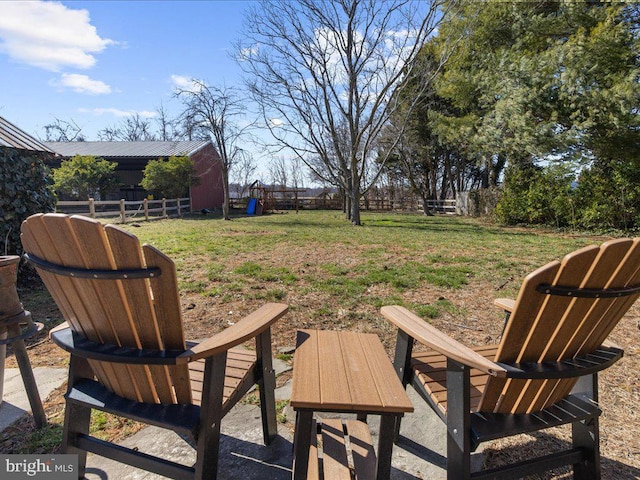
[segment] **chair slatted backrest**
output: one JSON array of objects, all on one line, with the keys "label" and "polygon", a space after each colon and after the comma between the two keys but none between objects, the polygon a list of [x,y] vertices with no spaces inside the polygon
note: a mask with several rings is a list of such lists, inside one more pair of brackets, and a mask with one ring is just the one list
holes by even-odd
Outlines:
[{"label": "chair slatted backrest", "polygon": [[[593,351],[601,345],[620,319],[637,299],[640,293],[613,298],[587,298],[547,294],[536,290],[540,284],[585,289],[618,289],[640,285],[640,238],[613,240],[598,246],[586,247],[565,256],[561,262],[552,262],[527,276],[522,285],[512,313],[507,323],[495,360],[499,362],[528,362],[559,361],[586,354]],[[550,406],[565,397],[575,385],[576,379],[550,380],[539,380],[503,379],[491,377],[487,383],[478,410],[499,413],[531,413]]]},{"label": "chair slatted backrest", "polygon": [[[139,349],[182,350],[186,348],[183,330],[175,266],[171,259],[149,245],[141,248],[137,237],[113,225],[104,225],[97,221],[83,217],[58,214],[38,214],[27,219],[22,225],[22,242],[26,252],[50,263],[72,268],[100,270],[142,269],[156,267],[161,268],[161,274],[152,278],[128,279],[105,279],[77,278],[58,274],[38,268],[39,273],[65,319],[74,331],[92,341]],[[170,404],[191,402],[191,392],[187,365],[170,366],[117,364],[91,360],[90,365],[97,379],[111,391],[128,399],[144,402]]]}]

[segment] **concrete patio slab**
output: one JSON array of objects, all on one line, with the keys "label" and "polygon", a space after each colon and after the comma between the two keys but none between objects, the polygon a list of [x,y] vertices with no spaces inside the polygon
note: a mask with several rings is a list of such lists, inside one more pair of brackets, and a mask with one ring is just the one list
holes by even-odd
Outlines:
[{"label": "concrete patio slab", "polygon": [[[4,382],[3,401],[0,405],[0,432],[30,412],[30,406],[20,372],[18,368],[6,368],[4,376]],[[38,367],[33,369],[35,379],[40,397],[44,401],[51,392],[63,384],[67,377],[67,369],[63,368]]]},{"label": "concrete patio slab", "polygon": [[[271,446],[265,447],[262,442],[262,433],[259,406],[239,404],[223,419],[219,474],[220,480],[242,479],[247,480],[287,480],[291,478],[293,430],[294,412],[289,407],[285,410],[288,422],[278,426],[279,436]],[[446,476],[446,427],[438,417],[419,397],[411,387],[408,392],[415,408],[414,412],[405,416],[402,425],[400,442],[394,447],[391,479],[396,480],[444,480]],[[186,464],[193,464],[195,460],[195,451],[185,440],[172,432],[154,427],[147,427],[124,441],[123,445]],[[135,480],[158,480],[164,477],[146,472],[97,456],[89,454],[87,464],[87,479],[92,480],[128,479]],[[371,416],[369,420],[376,445],[380,417]],[[276,398],[287,398],[290,393],[290,383],[276,390]]]},{"label": "concrete patio slab", "polygon": [[[293,427],[296,413],[289,407],[285,408],[287,423],[278,425],[278,436],[271,446],[263,446],[260,412],[259,406],[240,403],[233,408],[223,420],[219,472],[220,480],[240,479],[245,480],[287,480],[291,478],[293,442]],[[416,411],[403,417],[399,443],[394,447],[391,478],[395,480],[444,480],[446,476],[446,426],[413,389],[409,388],[408,393]],[[147,427],[123,441],[122,445],[188,465],[195,463],[195,451],[189,443],[175,433],[155,427]],[[0,407],[0,430],[10,425],[29,412],[30,408],[18,369],[7,369],[5,373],[4,401]],[[88,454],[86,478],[90,480],[158,480],[164,477],[130,467],[96,455]],[[43,400],[66,380],[67,370],[63,368],[35,368],[34,373],[40,394]],[[288,400],[291,394],[291,380],[276,390],[276,400]],[[369,421],[376,446],[379,426],[379,416],[370,416]],[[274,368],[278,374],[291,369],[289,363],[274,359]],[[475,456],[474,463],[481,465],[482,454]],[[333,415],[321,413],[320,417],[329,417]]]}]

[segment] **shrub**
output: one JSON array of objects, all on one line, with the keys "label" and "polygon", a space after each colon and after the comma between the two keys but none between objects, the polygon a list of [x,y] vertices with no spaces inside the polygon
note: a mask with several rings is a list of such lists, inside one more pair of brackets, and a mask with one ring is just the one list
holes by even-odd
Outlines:
[{"label": "shrub", "polygon": [[61,166],[53,171],[54,187],[58,195],[65,195],[71,198],[85,200],[89,198],[104,199],[106,195],[118,187],[118,181],[115,173],[116,163],[92,156],[85,156],[77,155],[72,158],[61,162]]},{"label": "shrub", "polygon": [[47,154],[0,147],[0,244],[2,248],[0,254],[20,254],[22,250],[20,239],[20,231],[21,223],[29,216],[35,213],[53,211],[55,204],[55,197],[51,185],[49,170],[44,163]]},{"label": "shrub", "polygon": [[585,228],[594,229],[606,228],[627,230],[640,227],[640,172],[633,162],[613,161],[609,162],[598,162],[582,172],[579,178],[576,194],[576,203],[580,205],[579,218],[580,225]]},{"label": "shrub", "polygon": [[508,225],[512,225],[522,223],[529,223],[529,210],[530,212],[529,192],[530,186],[540,182],[541,176],[541,170],[533,166],[521,167],[510,165],[506,170],[502,196],[495,209],[495,214],[499,221]]},{"label": "shrub", "polygon": [[167,161],[161,158],[149,161],[144,170],[143,178],[141,185],[145,190],[157,192],[162,196],[166,198],[177,198],[181,197],[188,191],[189,187],[198,184],[199,179],[196,175],[194,163],[192,159],[186,156],[171,156]]},{"label": "shrub", "polygon": [[573,184],[574,174],[569,166],[552,164],[544,168],[537,167],[532,165],[524,166],[513,166],[508,168],[505,174],[505,183],[502,197],[495,210],[497,218],[503,223],[512,225],[521,223],[551,225],[558,227],[575,226],[576,218]]}]

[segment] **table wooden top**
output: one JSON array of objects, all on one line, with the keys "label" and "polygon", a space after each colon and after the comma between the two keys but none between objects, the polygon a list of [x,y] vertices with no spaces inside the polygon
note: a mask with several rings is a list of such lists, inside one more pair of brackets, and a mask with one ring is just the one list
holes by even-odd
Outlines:
[{"label": "table wooden top", "polygon": [[297,345],[294,357],[294,367],[291,404],[294,409],[327,410],[378,413],[398,413],[413,412],[413,407],[377,335],[345,331],[301,330],[297,332]]}]

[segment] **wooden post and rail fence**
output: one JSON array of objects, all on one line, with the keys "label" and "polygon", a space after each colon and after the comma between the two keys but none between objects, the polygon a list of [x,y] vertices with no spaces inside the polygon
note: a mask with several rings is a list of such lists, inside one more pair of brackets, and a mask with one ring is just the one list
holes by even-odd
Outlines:
[{"label": "wooden post and rail fence", "polygon": [[119,217],[121,223],[125,223],[129,220],[142,219],[146,221],[167,218],[171,216],[180,216],[191,211],[189,198],[151,200],[145,199],[141,201],[128,201],[124,199],[116,200],[98,201],[91,198],[86,201],[59,201],[56,206],[57,212],[88,216],[92,218],[107,217]]},{"label": "wooden post and rail fence", "polygon": [[[132,201],[123,199],[117,200],[99,201],[91,198],[86,201],[58,201],[56,208],[56,212],[88,216],[92,218],[107,217],[119,217],[120,222],[143,220],[147,221],[183,215],[191,212],[190,198]],[[338,210],[342,208],[342,202],[336,198],[324,198],[298,197],[297,199],[277,198],[272,200],[274,205],[269,205],[270,209],[281,210],[288,210],[300,208],[307,210],[321,209]],[[461,192],[456,199],[436,200],[429,200],[428,205],[430,211],[445,214],[474,215],[469,206],[468,192]],[[366,210],[389,211],[397,210],[404,211],[422,211],[421,206],[414,200],[392,201],[388,199],[374,198],[362,203],[361,207]],[[230,202],[232,208],[246,211],[248,198],[239,199],[231,197]]]}]

